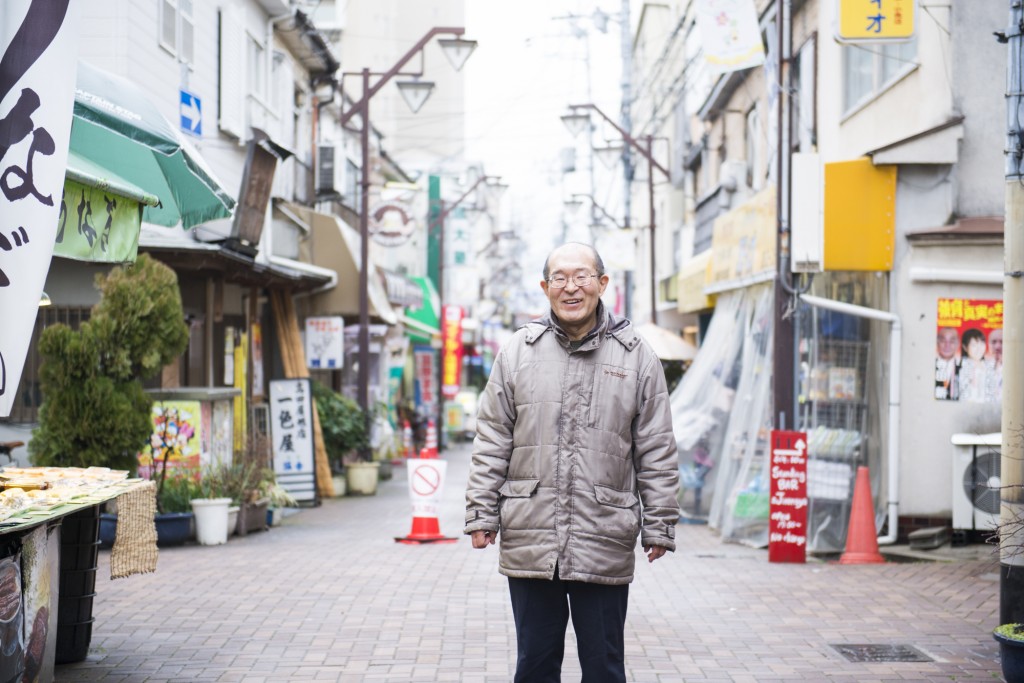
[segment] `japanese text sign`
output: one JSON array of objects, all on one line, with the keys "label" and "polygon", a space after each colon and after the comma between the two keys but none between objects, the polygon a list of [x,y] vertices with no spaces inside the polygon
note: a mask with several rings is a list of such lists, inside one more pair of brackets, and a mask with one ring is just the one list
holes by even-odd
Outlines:
[{"label": "japanese text sign", "polygon": [[436,402],[436,383],[435,379],[436,367],[434,363],[434,350],[430,347],[415,347],[414,356],[417,404],[423,406],[433,406]]},{"label": "japanese text sign", "polygon": [[270,381],[270,393],[271,431],[274,470],[277,481],[299,501],[315,500],[315,477],[312,405],[310,379],[286,379]]},{"label": "japanese text sign", "polygon": [[453,398],[459,392],[461,381],[461,371],[463,354],[462,329],[463,310],[461,306],[447,305],[443,309],[442,332],[443,343],[442,392],[446,398]]},{"label": "japanese text sign", "polygon": [[327,316],[325,317],[310,317],[306,319],[305,328],[305,347],[308,367],[316,369],[339,369],[343,366],[344,352],[344,325],[343,318],[338,316]]},{"label": "japanese text sign", "polygon": [[771,446],[769,521],[769,562],[802,563],[806,561],[807,522],[807,433],[773,430],[771,434]]},{"label": "japanese text sign", "polygon": [[51,2],[9,0],[0,4],[0,310],[3,324],[0,339],[0,417],[9,415],[21,376],[55,242],[68,154],[75,90],[78,35],[78,0],[55,0]]},{"label": "japanese text sign", "polygon": [[839,0],[839,7],[836,38],[841,42],[905,41],[912,39],[914,32],[914,20],[915,0]]}]

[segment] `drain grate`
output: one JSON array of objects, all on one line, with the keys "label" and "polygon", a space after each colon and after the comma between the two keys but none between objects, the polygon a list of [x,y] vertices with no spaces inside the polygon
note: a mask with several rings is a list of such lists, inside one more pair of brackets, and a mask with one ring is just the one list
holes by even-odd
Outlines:
[{"label": "drain grate", "polygon": [[908,645],[851,644],[832,644],[830,645],[850,662],[930,662],[934,660],[912,646]]}]

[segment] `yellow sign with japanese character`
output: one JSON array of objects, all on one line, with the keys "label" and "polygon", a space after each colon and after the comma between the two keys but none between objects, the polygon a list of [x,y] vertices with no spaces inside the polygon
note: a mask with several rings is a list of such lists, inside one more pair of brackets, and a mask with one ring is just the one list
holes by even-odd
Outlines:
[{"label": "yellow sign with japanese character", "polygon": [[914,20],[916,0],[839,0],[839,6],[836,37],[840,42],[906,41],[914,36]]}]

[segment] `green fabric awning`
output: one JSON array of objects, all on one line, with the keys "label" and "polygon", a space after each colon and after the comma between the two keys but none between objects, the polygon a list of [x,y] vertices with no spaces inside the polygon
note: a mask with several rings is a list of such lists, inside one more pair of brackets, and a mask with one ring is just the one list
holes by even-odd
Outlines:
[{"label": "green fabric awning", "polygon": [[403,317],[407,322],[405,326],[405,333],[412,341],[429,344],[434,336],[440,339],[440,298],[431,280],[426,277],[411,277],[423,290],[423,306],[417,309],[406,308]]},{"label": "green fabric awning", "polygon": [[236,201],[222,187],[197,151],[163,116],[142,91],[130,81],[79,61],[70,146],[71,153],[106,171],[108,175],[97,175],[102,181],[114,183],[130,177],[129,184],[158,199],[157,204],[147,205],[141,220],[159,225],[189,228],[210,220],[230,217]]}]

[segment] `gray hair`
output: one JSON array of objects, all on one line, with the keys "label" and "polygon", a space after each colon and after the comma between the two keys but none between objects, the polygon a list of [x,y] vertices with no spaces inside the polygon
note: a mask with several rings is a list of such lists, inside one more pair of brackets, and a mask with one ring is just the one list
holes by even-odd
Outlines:
[{"label": "gray hair", "polygon": [[550,256],[557,250],[569,245],[574,245],[586,248],[591,252],[598,278],[605,274],[605,266],[603,260],[594,246],[588,244],[577,242],[567,242],[552,250],[548,255],[545,261],[543,269],[543,279],[547,281],[550,277],[550,271],[549,266]]}]

